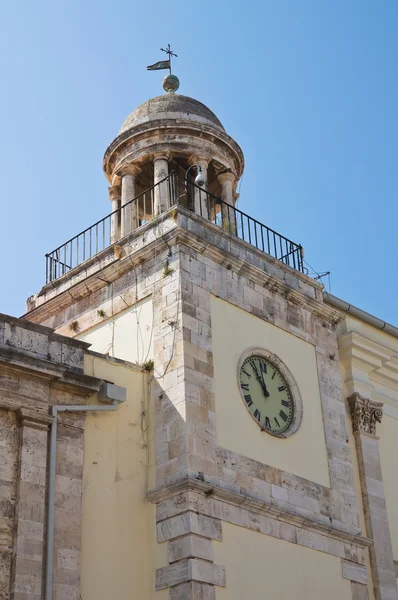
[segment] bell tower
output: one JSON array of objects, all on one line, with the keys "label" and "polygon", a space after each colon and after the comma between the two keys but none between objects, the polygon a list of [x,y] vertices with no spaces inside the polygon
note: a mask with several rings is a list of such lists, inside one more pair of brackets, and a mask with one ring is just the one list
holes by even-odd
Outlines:
[{"label": "bell tower", "polygon": [[[136,363],[151,372],[148,409],[149,435],[148,488],[141,493],[156,507],[157,544],[165,551],[153,571],[153,598],[163,598],[167,589],[171,600],[260,597],[267,582],[272,597],[287,597],[288,588],[278,596],[272,564],[282,545],[294,565],[299,565],[295,578],[305,589],[305,573],[329,573],[335,594],[343,598],[364,599],[368,540],[360,531],[351,456],[346,447],[345,409],[335,328],[341,316],[323,301],[322,286],[304,273],[302,247],[236,208],[237,184],[244,170],[243,153],[213,112],[201,102],[174,92],[175,80],[166,80],[167,93],[144,102],[128,116],[104,155],[103,167],[109,186],[112,213],[46,255],[46,285],[28,300],[27,320],[48,325],[59,333],[92,343],[92,350]],[[258,555],[269,556],[260,570],[255,566]],[[244,578],[253,581],[252,588],[240,589]],[[239,564],[245,564],[245,573],[238,578]],[[305,597],[319,597],[315,587]]]}]

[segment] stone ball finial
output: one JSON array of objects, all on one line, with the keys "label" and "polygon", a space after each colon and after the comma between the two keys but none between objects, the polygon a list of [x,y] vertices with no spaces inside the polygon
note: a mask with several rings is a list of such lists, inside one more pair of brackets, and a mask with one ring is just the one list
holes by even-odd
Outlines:
[{"label": "stone ball finial", "polygon": [[180,83],[178,77],[172,74],[169,74],[164,77],[163,82],[163,89],[168,93],[175,93],[179,88]]}]

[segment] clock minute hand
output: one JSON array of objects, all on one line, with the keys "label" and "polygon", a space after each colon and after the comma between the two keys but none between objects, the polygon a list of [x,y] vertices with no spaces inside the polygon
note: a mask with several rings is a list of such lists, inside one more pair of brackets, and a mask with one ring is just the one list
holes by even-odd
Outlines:
[{"label": "clock minute hand", "polygon": [[249,363],[251,364],[253,371],[263,390],[264,392],[264,394],[267,398],[270,395],[265,384],[263,380],[262,375],[260,375],[254,362]]},{"label": "clock minute hand", "polygon": [[270,395],[270,394],[267,389],[267,387],[263,379],[262,374],[261,376],[261,380],[264,392],[266,397],[269,397]]}]

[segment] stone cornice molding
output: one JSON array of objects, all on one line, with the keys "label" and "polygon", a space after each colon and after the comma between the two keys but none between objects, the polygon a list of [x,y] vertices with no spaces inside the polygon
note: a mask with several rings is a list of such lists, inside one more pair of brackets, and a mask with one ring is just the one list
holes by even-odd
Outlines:
[{"label": "stone cornice molding", "polygon": [[[372,540],[361,535],[361,531],[354,527],[350,530],[343,523],[341,528],[289,512],[282,508],[276,507],[252,497],[212,484],[201,481],[192,475],[188,475],[183,479],[175,483],[152,490],[147,495],[147,499],[154,504],[158,504],[172,497],[185,492],[196,492],[214,498],[231,505],[261,514],[306,530],[310,530],[345,543],[349,543],[360,548],[367,548],[372,544]],[[182,507],[181,512],[185,512],[188,507]]]},{"label": "stone cornice molding", "polygon": [[121,134],[110,144],[105,153],[103,161],[103,169],[109,179],[113,171],[113,168],[110,163],[113,156],[118,154],[126,146],[130,143],[143,140],[148,140],[148,144],[151,145],[151,139],[156,140],[159,133],[163,135],[166,128],[168,137],[167,144],[172,151],[174,143],[172,138],[176,135],[176,143],[184,134],[206,140],[224,148],[229,154],[233,156],[236,163],[239,178],[243,172],[244,166],[244,158],[242,150],[235,140],[225,132],[208,124],[199,124],[188,120],[180,119],[162,119],[160,120],[143,123]]},{"label": "stone cornice molding", "polygon": [[347,399],[351,411],[353,432],[356,433],[364,433],[376,437],[376,422],[380,423],[383,415],[383,403],[374,401],[370,399],[362,397],[359,393],[355,392],[350,396]]},{"label": "stone cornice molding", "polygon": [[38,378],[47,380],[52,387],[56,387],[62,389],[72,389],[76,395],[85,396],[98,391],[103,381],[97,378],[86,375],[82,371],[57,363],[34,357],[24,352],[0,345],[0,373],[3,369],[11,370]]},{"label": "stone cornice molding", "polygon": [[[153,257],[156,244],[171,246],[180,243],[207,256],[220,264],[228,264],[228,268],[281,295],[288,301],[306,309],[328,322],[333,326],[343,320],[345,316],[323,302],[321,291],[322,287],[308,276],[295,270],[209,222],[177,205],[161,216],[165,233],[161,237],[145,245],[142,241],[156,225],[153,220],[141,228],[139,236],[133,233],[122,246],[121,258],[115,259],[112,245],[78,267],[69,272],[57,281],[43,287],[39,295],[48,294],[50,297],[23,317],[31,321],[41,323],[81,299],[107,285],[135,266]],[[277,270],[281,277],[293,275],[314,289],[314,297],[309,296],[291,287],[272,272]],[[209,240],[214,235],[228,239],[229,244],[235,244],[246,252],[246,260],[238,259],[235,252],[226,251]],[[203,235],[199,235],[189,228],[189,220],[197,221],[203,228]],[[261,260],[269,267],[270,273],[252,264]],[[178,218],[167,219],[172,211],[178,214]],[[314,299],[318,293],[321,301]],[[101,268],[93,270],[97,263]],[[250,253],[253,257],[253,263],[249,259]],[[77,283],[70,283],[74,278]]]}]

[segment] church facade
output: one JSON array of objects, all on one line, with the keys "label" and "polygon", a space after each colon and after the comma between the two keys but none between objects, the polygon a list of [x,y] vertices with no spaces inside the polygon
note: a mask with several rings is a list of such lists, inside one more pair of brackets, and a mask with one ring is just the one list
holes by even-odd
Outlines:
[{"label": "church facade", "polygon": [[235,600],[258,597],[357,600],[397,600],[398,544],[397,474],[395,456],[398,446],[398,329],[324,292],[323,286],[305,273],[302,247],[236,209],[237,184],[244,170],[243,152],[213,113],[199,101],[169,92],[141,105],[127,119],[106,152],[103,162],[113,213],[47,255],[46,285],[28,301],[23,319],[0,316],[0,556],[0,598],[20,600],[102,600],[109,599]]}]

